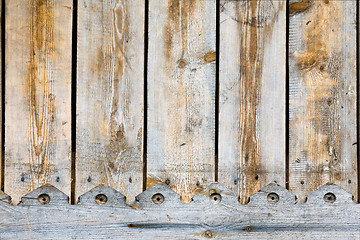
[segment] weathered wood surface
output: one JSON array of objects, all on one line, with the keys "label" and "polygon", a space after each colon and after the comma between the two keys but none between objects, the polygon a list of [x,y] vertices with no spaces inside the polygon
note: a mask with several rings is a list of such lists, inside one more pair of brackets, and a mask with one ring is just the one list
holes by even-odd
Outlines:
[{"label": "weathered wood surface", "polygon": [[70,146],[71,130],[71,74],[72,0],[6,0],[6,45],[5,122],[5,192],[11,196],[16,204],[24,194],[46,183],[50,183],[70,196],[70,184],[71,150]]},{"label": "weathered wood surface", "polygon": [[80,0],[78,7],[77,98],[76,139],[76,197],[101,184],[106,184],[121,192],[127,196],[127,201],[131,202],[143,189],[143,149],[144,95],[144,30],[145,0],[114,0],[108,1],[86,0]]},{"label": "weathered wood surface", "polygon": [[345,1],[326,0],[322,1],[290,1],[289,57],[290,67],[289,71],[290,81],[289,103],[290,107],[289,118],[289,163],[290,190],[303,200],[309,193],[325,183],[335,183],[353,194],[356,198],[358,189],[357,178],[357,143],[356,110],[356,47],[356,1]]},{"label": "weathered wood surface", "polygon": [[219,182],[236,192],[240,197],[241,203],[247,203],[249,196],[270,182],[275,182],[285,186],[285,94],[286,78],[285,74],[286,46],[286,1],[242,1],[220,0],[220,67],[219,80],[220,84],[219,123]]},{"label": "weathered wood surface", "polygon": [[157,182],[167,183],[171,189],[182,195],[183,201],[188,202],[195,193],[215,179],[215,69],[216,55],[215,51],[216,39],[216,1],[200,0],[149,0],[149,42],[148,65],[148,89],[147,176],[147,183],[148,187]]},{"label": "weathered wood surface", "polygon": [[[38,189],[24,197],[21,206],[12,206],[6,203],[6,198],[0,196],[0,214],[0,239],[115,239],[205,239],[209,238],[232,239],[358,239],[360,228],[360,206],[351,201],[351,195],[338,187],[333,185],[325,185],[307,197],[309,203],[301,204],[295,204],[295,195],[283,188],[275,184],[267,186],[251,197],[250,204],[242,205],[237,201],[237,197],[233,192],[218,184],[214,184],[195,196],[193,201],[189,204],[185,204],[180,201],[180,196],[164,186],[157,184],[138,196],[137,206],[130,207],[125,205],[122,195],[107,187],[100,187],[80,197],[79,205],[66,205],[66,196],[56,189],[46,186]],[[39,195],[45,193],[52,197],[49,203],[45,205],[40,204],[37,199]],[[95,201],[96,196],[102,193],[106,194],[109,202],[99,205]],[[162,204],[156,204],[151,200],[153,195],[161,192],[165,199]],[[329,192],[335,194],[337,200],[333,203],[324,202],[324,195]],[[281,199],[276,203],[271,203],[268,199],[268,194],[277,193]],[[114,207],[114,202],[109,201],[113,198],[117,199],[118,206]],[[213,198],[215,194],[221,195],[219,199]]]}]

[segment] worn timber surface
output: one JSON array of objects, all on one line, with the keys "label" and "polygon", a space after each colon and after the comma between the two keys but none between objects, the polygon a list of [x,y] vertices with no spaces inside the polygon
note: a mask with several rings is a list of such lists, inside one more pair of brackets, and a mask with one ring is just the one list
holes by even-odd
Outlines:
[{"label": "worn timber surface", "polygon": [[145,0],[114,0],[110,1],[80,0],[78,10],[77,86],[76,151],[76,198],[80,195],[101,184],[105,184],[128,195],[128,201],[133,201],[136,195],[143,191],[143,167],[144,77],[144,30]]},{"label": "worn timber surface", "polygon": [[31,1],[19,0],[6,0],[6,57],[5,70],[6,74],[5,93],[5,174],[4,178],[5,192],[12,196],[14,203],[18,202],[23,195],[46,183],[50,183],[70,195],[71,145],[71,74],[72,18],[72,0],[35,0]]},{"label": "worn timber surface", "polygon": [[[67,205],[67,196],[58,190],[50,186],[41,187],[23,197],[20,205],[16,206],[9,205],[7,196],[0,194],[0,239],[9,239],[129,239],[275,239],[359,239],[360,225],[360,206],[352,201],[352,195],[334,185],[325,185],[309,195],[306,203],[296,204],[295,195],[277,184],[270,184],[251,196],[249,204],[241,205],[233,192],[219,184],[213,184],[193,197],[192,203],[186,204],[180,201],[180,196],[162,184],[157,184],[137,196],[137,201],[132,207],[125,204],[123,195],[112,189],[105,186],[97,188],[81,196],[78,205]],[[38,196],[45,193],[51,198],[50,202],[45,205],[39,203]],[[95,200],[100,193],[107,197],[107,202],[99,205]],[[160,204],[156,204],[153,200],[154,194],[161,194],[165,200]],[[330,191],[335,197],[335,201],[331,202],[333,198],[324,198]],[[277,193],[278,199],[277,203],[270,197]]]},{"label": "worn timber surface", "polygon": [[269,182],[275,182],[285,186],[285,111],[286,79],[285,75],[286,45],[286,1],[243,1],[221,0],[220,5],[220,36],[219,109],[219,166],[218,181],[239,194],[241,203],[246,203],[251,195]]}]

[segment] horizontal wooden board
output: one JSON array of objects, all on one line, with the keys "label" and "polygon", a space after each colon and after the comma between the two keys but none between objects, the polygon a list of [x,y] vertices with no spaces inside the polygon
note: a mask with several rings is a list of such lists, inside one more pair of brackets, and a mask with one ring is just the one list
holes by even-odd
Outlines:
[{"label": "horizontal wooden board", "polygon": [[[28,195],[21,206],[12,206],[0,200],[0,235],[2,239],[106,239],[110,238],[127,239],[280,239],[356,239],[360,230],[359,218],[360,214],[360,205],[352,202],[351,195],[339,188],[331,185],[325,186],[308,196],[309,203],[303,204],[295,204],[295,195],[276,185],[270,185],[253,195],[248,205],[241,205],[237,200],[237,196],[223,187],[215,184],[194,197],[194,201],[189,204],[183,204],[180,200],[180,196],[168,189],[157,185],[140,195],[138,203],[141,207],[131,207],[124,205],[118,193],[110,191],[108,188],[100,189],[95,193],[89,192],[78,205],[66,205],[66,196],[56,190],[46,187]],[[108,199],[118,199],[119,206],[114,207],[114,201],[109,204],[97,205],[95,201],[96,194],[102,192],[106,194]],[[46,205],[41,205],[36,198],[41,192],[53,196],[53,201]],[[324,194],[329,192],[335,193],[337,200],[333,203],[324,202]],[[152,200],[152,196],[156,193],[161,193],[165,200],[163,204],[155,204]],[[268,193],[277,193],[280,197],[280,202],[272,203],[267,200]],[[212,198],[213,193],[221,195],[221,200]]]}]

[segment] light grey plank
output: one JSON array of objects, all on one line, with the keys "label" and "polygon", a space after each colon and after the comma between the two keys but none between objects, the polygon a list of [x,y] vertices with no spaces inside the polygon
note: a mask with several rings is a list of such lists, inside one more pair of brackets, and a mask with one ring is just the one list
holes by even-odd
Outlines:
[{"label": "light grey plank", "polygon": [[310,193],[320,186],[327,183],[335,183],[350,192],[357,198],[358,187],[357,178],[357,136],[356,97],[357,93],[356,68],[356,15],[357,1],[347,1],[327,0],[325,1],[290,1],[289,38],[289,156],[289,187],[302,201]]},{"label": "light grey plank", "polygon": [[[34,201],[24,201],[20,206],[13,206],[0,200],[0,233],[1,239],[109,239],[204,239],[208,238],[233,239],[358,239],[360,230],[360,205],[351,201],[351,195],[338,187],[333,185],[325,185],[309,196],[309,203],[295,204],[293,195],[287,190],[275,184],[268,185],[250,198],[254,204],[243,205],[238,202],[235,194],[221,185],[215,184],[211,185],[199,194],[195,195],[192,202],[188,204],[182,203],[179,195],[162,185],[157,184],[138,196],[137,205],[131,207],[124,205],[124,200],[119,194],[107,187],[102,187],[85,194],[78,205],[64,205],[64,195],[48,186],[34,191],[26,196],[27,200],[31,197]],[[118,199],[119,205],[114,208],[114,201],[99,206],[92,198],[100,193],[107,194],[108,199],[113,198]],[[43,192],[59,198],[52,203],[43,205],[36,201],[37,196]],[[264,196],[275,193],[286,200],[271,204]],[[324,202],[324,195],[329,192],[334,193],[339,201],[332,203]],[[155,204],[152,200],[152,196],[159,193],[163,194],[165,201],[161,204]],[[221,197],[221,201],[213,199],[214,194]]]},{"label": "light grey plank", "polygon": [[149,0],[149,44],[148,67],[148,106],[147,187],[157,182],[167,183],[174,190],[182,196],[183,201],[189,202],[192,196],[209,183],[214,181],[215,175],[215,67],[216,55],[215,51],[216,35],[216,0]]},{"label": "light grey plank", "polygon": [[108,1],[88,0],[80,0],[78,8],[78,37],[77,80],[76,169],[76,197],[103,183],[110,186],[126,195],[128,203],[134,201],[135,196],[143,191],[143,139],[144,105],[144,42],[145,0],[112,0]]},{"label": "light grey plank", "polygon": [[270,182],[275,182],[285,187],[285,94],[286,78],[285,74],[286,46],[286,1],[274,1],[252,0],[240,1],[220,0],[220,68],[219,79],[220,83],[219,124],[219,171],[218,176],[219,182],[230,188],[240,196],[240,200],[244,205],[248,200],[249,196]]},{"label": "light grey plank", "polygon": [[36,188],[47,183],[54,185],[70,196],[71,176],[70,172],[71,164],[71,72],[72,20],[73,0],[6,0],[6,46],[5,107],[5,179],[4,188],[6,193],[12,196],[13,203],[17,203],[23,195]]}]

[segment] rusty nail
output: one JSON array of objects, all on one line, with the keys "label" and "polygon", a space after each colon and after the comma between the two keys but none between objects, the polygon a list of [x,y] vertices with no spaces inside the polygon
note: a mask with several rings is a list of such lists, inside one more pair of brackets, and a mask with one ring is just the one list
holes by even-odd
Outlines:
[{"label": "rusty nail", "polygon": [[212,230],[208,230],[206,231],[205,231],[204,235],[206,236],[204,237],[211,238],[214,236],[214,232],[210,231]]},{"label": "rusty nail", "polygon": [[267,197],[267,201],[270,203],[277,203],[279,200],[279,195],[276,193],[269,193]]},{"label": "rusty nail", "polygon": [[106,203],[108,199],[106,195],[102,194],[99,194],[95,196],[95,202],[100,205],[102,205]]}]

